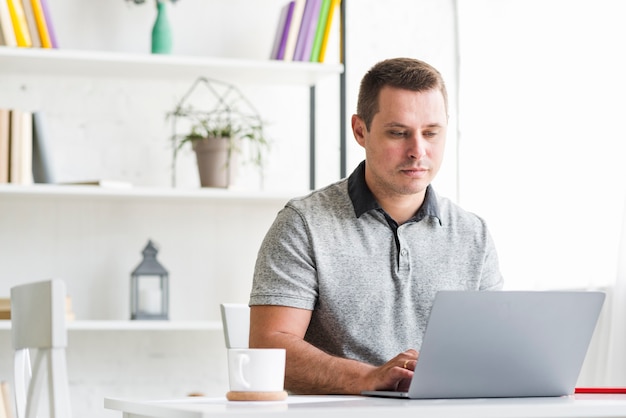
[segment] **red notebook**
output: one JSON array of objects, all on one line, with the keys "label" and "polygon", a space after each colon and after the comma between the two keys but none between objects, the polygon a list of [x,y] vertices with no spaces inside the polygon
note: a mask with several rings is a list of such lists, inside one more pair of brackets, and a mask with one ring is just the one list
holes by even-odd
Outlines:
[{"label": "red notebook", "polygon": [[575,388],[575,393],[587,393],[608,394],[626,394],[626,387],[582,387],[580,388]]}]

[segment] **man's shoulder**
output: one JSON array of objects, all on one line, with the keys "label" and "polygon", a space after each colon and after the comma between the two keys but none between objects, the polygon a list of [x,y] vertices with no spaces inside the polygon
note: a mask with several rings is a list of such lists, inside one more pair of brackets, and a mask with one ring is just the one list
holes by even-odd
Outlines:
[{"label": "man's shoulder", "polygon": [[475,213],[465,209],[447,197],[437,196],[437,202],[439,207],[442,224],[450,226],[457,226],[464,225],[478,227],[482,228],[485,227],[485,222],[483,218]]},{"label": "man's shoulder", "polygon": [[303,211],[327,209],[338,208],[345,208],[346,204],[351,205],[347,189],[347,179],[343,179],[319,189],[314,190],[307,194],[302,196],[292,198],[285,205],[299,211]]}]

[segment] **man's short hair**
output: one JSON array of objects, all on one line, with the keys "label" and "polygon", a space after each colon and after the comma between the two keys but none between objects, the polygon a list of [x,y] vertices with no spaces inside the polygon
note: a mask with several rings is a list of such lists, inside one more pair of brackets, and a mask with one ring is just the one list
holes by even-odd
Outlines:
[{"label": "man's short hair", "polygon": [[448,112],[448,97],[444,81],[439,71],[429,64],[420,60],[409,58],[392,58],[377,63],[365,74],[361,81],[357,107],[357,114],[364,122],[368,131],[374,116],[379,110],[378,98],[382,88],[387,86],[419,92],[429,91],[435,89],[440,91],[443,96],[446,112]]}]

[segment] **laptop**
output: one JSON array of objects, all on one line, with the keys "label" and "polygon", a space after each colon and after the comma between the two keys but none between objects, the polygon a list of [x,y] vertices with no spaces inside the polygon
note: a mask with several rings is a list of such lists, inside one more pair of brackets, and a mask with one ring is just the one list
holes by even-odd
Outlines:
[{"label": "laptop", "polygon": [[440,291],[436,295],[408,392],[382,391],[364,391],[362,395],[422,399],[453,398],[534,397],[553,397],[573,394],[574,389],[605,298],[603,292],[553,291]]}]

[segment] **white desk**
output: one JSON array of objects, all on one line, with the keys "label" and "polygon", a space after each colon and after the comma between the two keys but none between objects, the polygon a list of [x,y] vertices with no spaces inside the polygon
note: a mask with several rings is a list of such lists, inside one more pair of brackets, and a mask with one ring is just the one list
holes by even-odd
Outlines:
[{"label": "white desk", "polygon": [[143,401],[105,398],[104,404],[105,408],[120,411],[123,418],[238,418],[249,417],[264,418],[275,417],[296,418],[344,418],[348,417],[369,418],[391,417],[397,418],[587,418],[626,417],[626,395],[602,395],[582,394],[569,397],[553,398],[458,399],[454,400],[409,400],[357,397],[333,396],[291,396],[284,402],[230,402],[223,398],[186,398],[177,400]]}]

